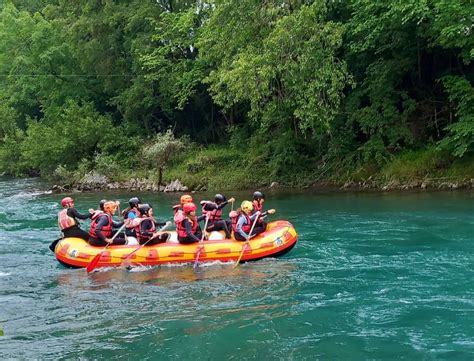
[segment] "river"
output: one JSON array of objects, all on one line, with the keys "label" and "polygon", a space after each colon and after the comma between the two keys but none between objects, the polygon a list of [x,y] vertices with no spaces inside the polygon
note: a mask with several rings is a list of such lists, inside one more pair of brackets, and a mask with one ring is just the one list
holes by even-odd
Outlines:
[{"label": "river", "polygon": [[[167,266],[126,270],[102,270],[89,275],[83,270],[66,269],[55,260],[47,245],[58,236],[56,217],[62,195],[46,193],[47,185],[33,179],[14,180],[0,177],[0,332],[0,359],[122,359],[239,360],[243,359],[282,360],[357,360],[370,359],[445,360],[474,360],[474,192],[375,193],[303,192],[280,191],[267,194],[266,206],[278,209],[273,219],[286,219],[293,223],[299,234],[299,241],[294,249],[282,258],[260,260],[234,269],[228,264],[214,264],[202,267],[196,272],[189,266]],[[152,203],[160,219],[171,219],[171,206],[179,197],[173,194],[142,194],[142,199]],[[121,199],[123,205],[133,193],[86,194],[73,194],[79,212],[95,206],[101,198]],[[227,195],[242,200],[250,194],[237,192]],[[208,198],[210,194],[195,194],[196,199]]]}]

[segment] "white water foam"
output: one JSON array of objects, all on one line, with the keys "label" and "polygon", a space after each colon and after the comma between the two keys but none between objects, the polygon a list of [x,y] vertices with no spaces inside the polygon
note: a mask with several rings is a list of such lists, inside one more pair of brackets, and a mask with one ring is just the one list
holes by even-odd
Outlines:
[{"label": "white water foam", "polygon": [[8,197],[6,198],[12,200],[25,199],[33,199],[41,195],[50,194],[53,192],[50,190],[46,190],[48,191],[41,191],[21,192]]}]

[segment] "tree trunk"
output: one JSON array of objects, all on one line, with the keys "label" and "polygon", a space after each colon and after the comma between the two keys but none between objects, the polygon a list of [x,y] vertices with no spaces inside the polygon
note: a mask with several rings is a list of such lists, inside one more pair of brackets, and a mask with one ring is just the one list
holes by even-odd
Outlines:
[{"label": "tree trunk", "polygon": [[161,186],[162,184],[162,183],[163,167],[159,167],[158,170],[158,186]]}]

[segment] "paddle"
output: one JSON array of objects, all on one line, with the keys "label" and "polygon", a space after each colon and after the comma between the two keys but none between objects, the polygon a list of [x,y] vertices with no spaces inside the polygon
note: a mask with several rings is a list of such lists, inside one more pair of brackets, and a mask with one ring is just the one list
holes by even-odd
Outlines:
[{"label": "paddle", "polygon": [[63,237],[61,237],[53,241],[52,242],[49,246],[49,248],[54,254],[57,243],[63,239]]},{"label": "paddle", "polygon": [[[208,222],[210,217],[209,216],[209,212],[206,216],[206,219],[203,231],[202,230],[202,235],[201,239],[199,243],[202,244],[205,234],[207,227]],[[193,268],[194,270],[197,268],[198,264],[199,257],[201,252],[203,248],[203,246],[200,246],[198,250]]]},{"label": "paddle", "polygon": [[244,244],[242,248],[242,250],[233,268],[239,267],[238,266],[243,255],[249,242],[254,228],[259,218],[259,216],[260,212],[258,211],[254,214],[256,214],[255,219],[253,223],[250,231]]},{"label": "paddle", "polygon": [[154,239],[158,236],[158,232],[160,232],[162,231],[171,225],[171,221],[167,221],[166,224],[156,231],[156,235],[153,236],[143,244],[138,246],[137,248],[128,255],[122,260],[121,265],[127,260],[134,254],[140,250],[142,248],[147,245],[150,241]]},{"label": "paddle", "polygon": [[93,271],[96,267],[100,259],[103,252],[107,249],[109,245],[113,243],[113,241],[121,231],[125,228],[126,224],[125,222],[116,232],[112,238],[111,237],[111,242],[106,245],[102,250],[102,251],[97,254],[92,260],[89,264],[86,269],[87,273],[89,273]]},{"label": "paddle", "polygon": [[[122,221],[123,216],[121,212],[120,205],[120,201],[115,201],[117,205],[118,209],[117,207],[119,217],[119,221]],[[126,231],[125,229],[124,234],[124,235],[126,243],[128,243],[127,229]]]}]

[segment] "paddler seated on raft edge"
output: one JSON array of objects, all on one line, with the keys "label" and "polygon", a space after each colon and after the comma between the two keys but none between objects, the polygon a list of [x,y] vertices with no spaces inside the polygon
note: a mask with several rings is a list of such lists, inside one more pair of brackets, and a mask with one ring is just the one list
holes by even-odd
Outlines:
[{"label": "paddler seated on raft edge", "polygon": [[[255,226],[255,229],[257,229],[257,232],[260,233],[266,230],[267,224],[268,223],[264,221],[264,219],[267,215],[268,214],[273,214],[275,213],[275,209],[270,209],[264,213],[263,206],[265,199],[265,197],[263,193],[259,191],[255,191],[253,194],[253,199],[252,203],[253,207],[253,213],[260,212],[260,215]],[[260,229],[264,229],[261,232]]]},{"label": "paddler seated on raft edge", "polygon": [[233,203],[235,200],[233,197],[228,200],[221,194],[216,194],[214,198],[214,202],[204,200],[200,202],[202,207],[202,215],[209,217],[208,221],[208,225],[206,229],[207,232],[223,230],[227,239],[231,238],[232,225],[230,220],[222,220],[222,210],[229,202]]},{"label": "paddler seated on raft edge", "polygon": [[132,219],[140,217],[140,213],[138,208],[141,202],[140,198],[138,197],[133,197],[128,200],[129,205],[127,208],[122,211],[122,216],[126,219]]},{"label": "paddler seated on raft edge", "polygon": [[89,214],[82,214],[77,211],[74,207],[74,200],[70,197],[64,197],[61,202],[61,206],[64,208],[58,214],[58,225],[64,236],[65,237],[74,237],[81,238],[87,241],[90,235],[84,230],[80,229],[78,219],[84,220],[89,218],[93,215],[94,211],[93,209],[89,209]]},{"label": "paddler seated on raft edge", "polygon": [[170,223],[168,222],[157,222],[154,217],[153,213],[153,209],[151,205],[147,204],[140,204],[138,208],[140,213],[140,217],[131,220],[131,224],[134,228],[137,239],[140,245],[147,243],[147,245],[153,245],[166,242],[169,238],[170,234],[164,232],[160,234],[157,232],[157,226],[162,227]]},{"label": "paddler seated on raft edge", "polygon": [[193,200],[192,196],[188,194],[185,194],[180,197],[180,203],[172,207],[174,217],[177,217],[182,211],[182,206],[187,203],[192,203],[193,201]]},{"label": "paddler seated on raft edge", "polygon": [[[253,213],[253,204],[249,201],[243,201],[240,208],[236,211],[232,211],[229,216],[231,217],[232,223],[232,227],[234,234],[234,238],[239,241],[246,241],[265,231],[265,229],[261,227],[257,228],[257,225],[254,226],[252,233],[249,237],[249,234],[256,217],[260,217],[262,215],[259,213]],[[268,212],[263,212],[264,217]]]},{"label": "paddler seated on raft edge", "polygon": [[181,210],[174,219],[176,224],[176,229],[179,242],[183,244],[190,244],[195,243],[200,241],[202,237],[202,233],[201,229],[199,225],[199,221],[205,219],[205,216],[196,217],[196,205],[193,203],[184,203]]},{"label": "paddler seated on raft edge", "polygon": [[[109,243],[112,243],[113,232],[112,229],[114,227],[121,227],[125,222],[117,222],[113,221],[112,217],[115,213],[117,209],[118,203],[114,201],[108,201],[104,203],[104,213],[98,214],[92,221],[90,227],[89,233],[89,237],[88,242],[93,246],[105,246]],[[117,236],[113,241],[113,245],[124,245],[126,242],[125,237]]]}]

